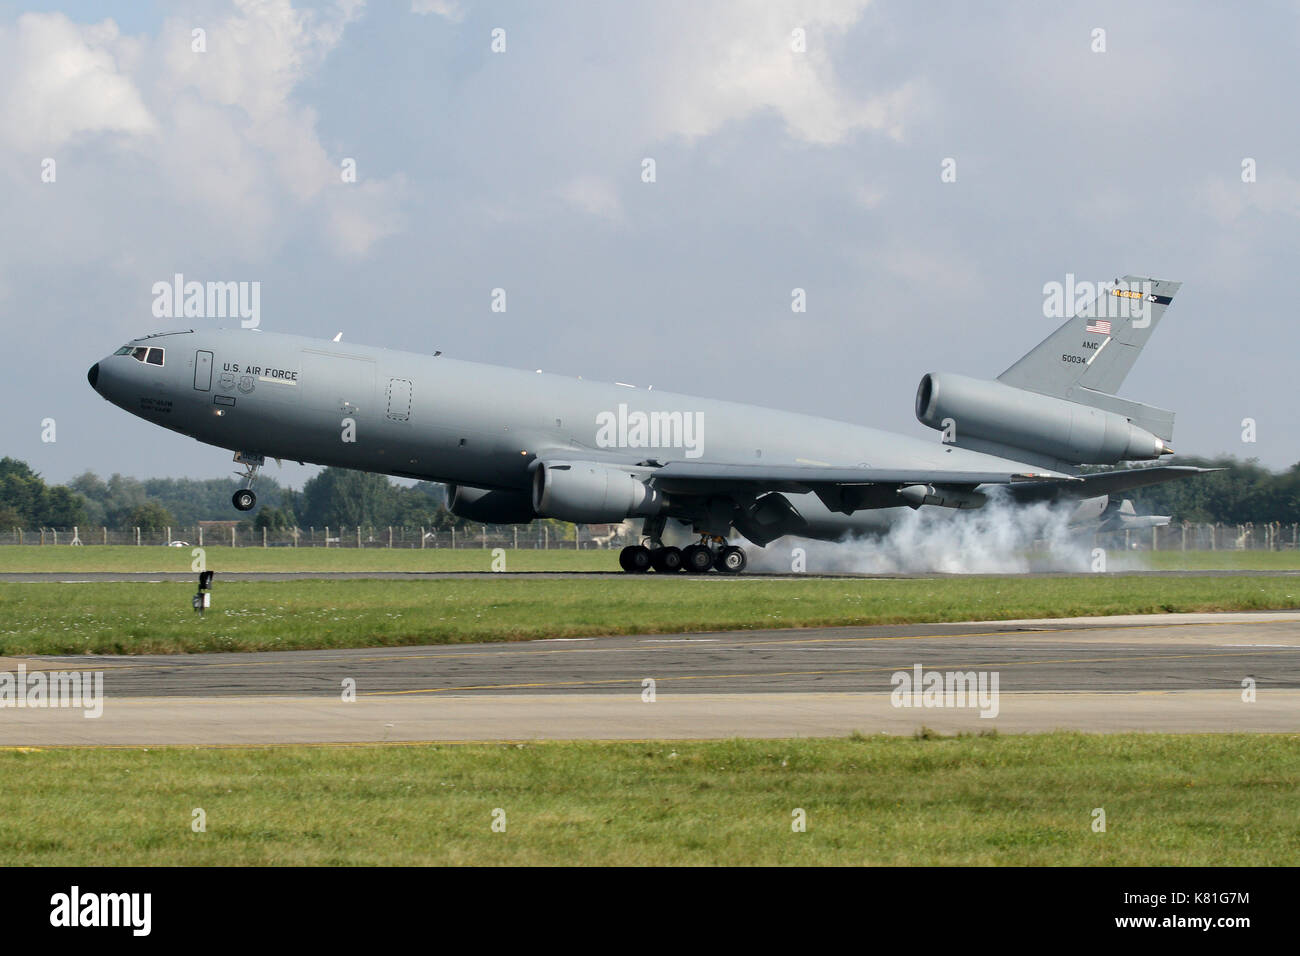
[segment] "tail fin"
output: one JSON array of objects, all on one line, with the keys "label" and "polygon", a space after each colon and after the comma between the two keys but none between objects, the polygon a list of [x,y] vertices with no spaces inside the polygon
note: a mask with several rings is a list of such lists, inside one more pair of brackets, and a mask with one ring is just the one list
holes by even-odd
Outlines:
[{"label": "tail fin", "polygon": [[[1121,414],[1166,441],[1172,440],[1173,412],[1114,397],[1114,393],[1119,389],[1182,283],[1127,275],[1097,289],[1097,295],[1030,352],[997,377],[1003,384]],[[1062,303],[1067,309],[1074,299],[1072,280],[1063,290]]]}]

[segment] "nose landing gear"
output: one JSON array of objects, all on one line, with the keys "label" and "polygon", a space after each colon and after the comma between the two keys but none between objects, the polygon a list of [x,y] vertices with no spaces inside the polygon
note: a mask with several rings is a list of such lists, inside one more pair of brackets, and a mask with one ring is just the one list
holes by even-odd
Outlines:
[{"label": "nose landing gear", "polygon": [[251,487],[256,479],[259,471],[265,462],[264,456],[246,455],[242,453],[235,453],[234,461],[245,466],[243,472],[237,472],[244,480],[245,486],[232,495],[232,504],[237,510],[246,512],[252,509],[256,503],[256,496]]}]

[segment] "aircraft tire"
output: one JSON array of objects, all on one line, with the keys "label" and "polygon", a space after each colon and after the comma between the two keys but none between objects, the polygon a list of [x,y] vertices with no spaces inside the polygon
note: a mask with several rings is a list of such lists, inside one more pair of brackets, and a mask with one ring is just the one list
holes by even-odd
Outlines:
[{"label": "aircraft tire", "polygon": [[689,573],[706,573],[713,567],[713,556],[711,550],[703,545],[695,544],[682,550],[683,569]]},{"label": "aircraft tire", "polygon": [[682,551],[675,547],[664,547],[651,551],[652,563],[655,571],[661,573],[677,573],[683,569],[683,560]]},{"label": "aircraft tire", "polygon": [[232,503],[235,508],[240,511],[249,511],[256,505],[256,495],[249,489],[242,489],[235,492],[232,498]]},{"label": "aircraft tire", "polygon": [[714,563],[715,569],[722,573],[737,574],[743,572],[747,564],[747,558],[744,551],[740,548],[735,546],[727,546],[720,551],[716,557]]},{"label": "aircraft tire", "polygon": [[651,569],[651,553],[648,548],[638,545],[625,547],[620,553],[619,560],[621,568],[628,573],[644,573]]}]

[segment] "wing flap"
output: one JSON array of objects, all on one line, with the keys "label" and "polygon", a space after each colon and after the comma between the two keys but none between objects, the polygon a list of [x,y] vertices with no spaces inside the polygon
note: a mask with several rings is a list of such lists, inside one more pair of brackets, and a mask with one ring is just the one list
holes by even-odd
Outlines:
[{"label": "wing flap", "polygon": [[1120,470],[1080,476],[1077,481],[1067,485],[1054,481],[1039,481],[1022,483],[1007,490],[1016,501],[1027,502],[1049,500],[1063,496],[1075,498],[1088,498],[1116,493],[1223,469],[1181,465],[1163,465],[1144,468]]},{"label": "wing flap", "polygon": [[655,470],[651,480],[670,491],[676,486],[704,483],[749,484],[772,490],[811,491],[825,485],[888,485],[935,484],[958,485],[1007,484],[1048,480],[1067,482],[1078,480],[1071,476],[1051,471],[967,471],[926,468],[888,468],[797,465],[768,465],[673,461]]}]

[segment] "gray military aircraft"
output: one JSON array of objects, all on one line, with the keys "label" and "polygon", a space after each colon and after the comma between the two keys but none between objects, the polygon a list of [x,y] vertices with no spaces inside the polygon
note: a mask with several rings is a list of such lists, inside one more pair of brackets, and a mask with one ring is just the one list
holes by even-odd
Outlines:
[{"label": "gray military aircraft", "polygon": [[[232,504],[243,512],[255,507],[254,480],[268,457],[448,483],[450,510],[483,523],[526,523],[540,516],[578,523],[611,523],[641,517],[643,543],[624,548],[619,562],[625,571],[740,572],[746,565],[745,551],[727,540],[735,532],[761,548],[787,534],[829,540],[886,529],[907,508],[977,509],[995,492],[1019,502],[1090,500],[1102,515],[1109,495],[1198,473],[1200,468],[1165,465],[1081,475],[1079,466],[1157,460],[1172,453],[1173,413],[1114,395],[1179,288],[1179,283],[1129,276],[1102,287],[1094,300],[993,382],[936,372],[922,377],[914,404],[919,421],[943,433],[936,443],[837,421],[723,401],[357,345],[246,329],[159,332],[133,340],[89,368],[88,381],[103,398],[150,422],[234,452],[245,479]],[[663,535],[669,518],[688,524],[700,540],[684,548],[664,545]],[[1125,518],[1111,507],[1111,523]]]}]

